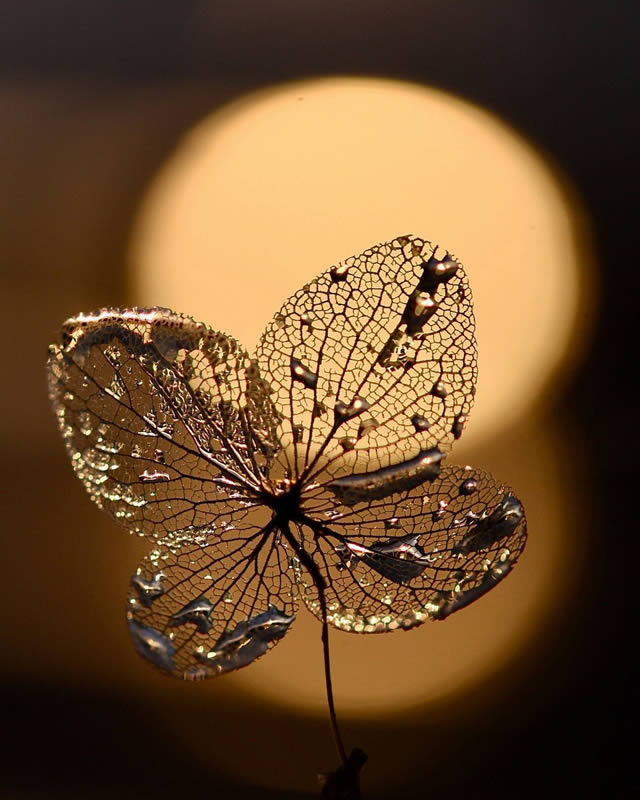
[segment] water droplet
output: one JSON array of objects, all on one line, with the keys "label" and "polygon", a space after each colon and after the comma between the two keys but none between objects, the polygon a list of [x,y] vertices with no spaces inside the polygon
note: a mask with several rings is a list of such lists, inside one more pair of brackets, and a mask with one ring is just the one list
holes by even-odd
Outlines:
[{"label": "water droplet", "polygon": [[451,430],[456,440],[460,438],[462,434],[467,418],[465,414],[458,414],[454,419]]},{"label": "water droplet", "polygon": [[326,485],[342,502],[348,505],[354,505],[360,502],[365,502],[386,497],[394,493],[412,488],[426,481],[434,480],[440,472],[440,462],[444,455],[436,448],[422,451],[412,459],[387,467],[381,468],[372,472],[356,473],[332,481]]},{"label": "water droplet", "polygon": [[210,616],[213,609],[213,605],[206,597],[200,597],[188,603],[179,611],[172,616],[169,625],[174,627],[188,623],[193,623],[201,634],[208,633],[213,624]]},{"label": "water droplet", "polygon": [[276,328],[281,329],[284,327],[286,319],[285,318],[281,313],[277,313],[274,317],[274,323],[276,327]]},{"label": "water droplet", "polygon": [[404,331],[398,326],[392,333],[380,352],[375,362],[388,370],[392,370],[401,365],[406,357],[408,337]]},{"label": "water droplet", "polygon": [[345,437],[340,440],[339,444],[345,452],[353,450],[357,443],[357,439],[354,437]]},{"label": "water droplet", "polygon": [[136,650],[138,654],[159,668],[168,672],[174,671],[173,657],[177,649],[168,638],[152,627],[143,625],[132,618],[128,620],[129,632]]},{"label": "water droplet", "polygon": [[285,635],[294,619],[295,615],[288,616],[272,605],[269,610],[240,623],[233,629],[224,633],[210,651],[196,651],[196,655],[201,662],[211,669],[215,669],[218,674],[234,670],[247,665],[257,659],[267,651],[270,642],[279,640]]},{"label": "water droplet", "polygon": [[[82,456],[84,463],[92,469],[99,471],[107,471],[109,468],[110,457],[108,453],[101,452],[98,448],[88,447],[83,451]],[[91,476],[93,482],[95,482],[95,476]]]},{"label": "water droplet", "polygon": [[369,406],[367,400],[358,396],[353,399],[353,401],[348,405],[340,401],[336,403],[334,408],[335,424],[339,425],[346,421],[358,416],[367,410]]},{"label": "water droplet", "polygon": [[317,385],[318,376],[302,364],[299,360],[292,357],[291,360],[291,371],[292,379],[301,383],[308,389],[315,389]]},{"label": "water droplet", "polygon": [[228,603],[233,603],[233,596],[231,592],[227,591],[224,596],[223,598],[223,602]]},{"label": "water droplet", "polygon": [[449,255],[445,250],[444,258],[437,258],[436,249],[429,259],[422,264],[423,274],[420,279],[418,286],[418,290],[433,295],[437,290],[440,285],[445,284],[452,279],[458,270],[458,265]]},{"label": "water droplet", "polygon": [[312,318],[310,314],[306,312],[300,315],[300,321],[301,327],[306,328],[310,330],[313,328]]},{"label": "water droplet", "polygon": [[[122,450],[124,446],[124,442],[118,441],[109,441],[103,440],[96,443],[96,449],[109,454],[117,454]],[[117,468],[117,464],[111,466],[112,470],[113,469]]]},{"label": "water droplet", "polygon": [[[431,557],[425,554],[423,550],[418,544],[419,534],[409,534],[411,535],[398,536],[372,544],[369,548],[361,548],[362,552],[356,553],[357,557],[384,577],[395,583],[405,583],[422,574],[432,562]],[[352,548],[353,544],[347,545]]]},{"label": "water droplet", "polygon": [[171,476],[167,473],[162,472],[145,470],[142,474],[139,475],[139,479],[143,482],[152,482],[169,481]]},{"label": "water droplet", "polygon": [[303,443],[304,427],[302,424],[292,424],[292,428],[293,442],[296,443]]},{"label": "water droplet", "polygon": [[438,303],[435,302],[429,293],[416,289],[411,295],[404,310],[401,321],[406,327],[406,331],[409,336],[414,336],[422,331],[426,323],[438,309]]},{"label": "water droplet", "polygon": [[156,428],[158,420],[157,419],[157,415],[155,410],[152,406],[143,417],[144,421],[150,426]]},{"label": "water droplet", "polygon": [[114,368],[118,369],[121,365],[121,361],[120,352],[117,346],[113,345],[108,345],[104,350],[104,354],[106,358],[111,364]]},{"label": "water droplet", "polygon": [[478,486],[477,480],[473,478],[469,478],[462,482],[459,487],[459,493],[462,495],[469,495],[473,493],[477,490]]},{"label": "water droplet", "polygon": [[507,492],[496,507],[490,514],[483,517],[472,525],[467,532],[456,544],[452,549],[453,554],[467,554],[487,549],[497,542],[510,536],[517,528],[524,518],[524,510],[519,500],[512,493]]},{"label": "water droplet", "polygon": [[384,525],[386,530],[395,529],[401,529],[401,525],[399,520],[397,517],[393,517],[384,521]]},{"label": "water droplet", "polygon": [[414,414],[411,418],[411,422],[416,432],[422,432],[428,430],[430,426],[429,421],[425,417],[418,414]]},{"label": "water droplet", "polygon": [[441,380],[437,380],[433,385],[429,393],[443,400],[447,395],[447,390],[444,384]]},{"label": "water droplet", "polygon": [[335,266],[330,269],[330,275],[333,282],[341,282],[346,280],[348,274],[349,266],[342,264],[341,265]]},{"label": "water droplet", "polygon": [[153,600],[164,593],[164,589],[162,585],[162,581],[165,577],[163,573],[159,572],[154,574],[151,580],[145,579],[139,574],[134,574],[131,578],[131,584],[136,591],[139,599],[142,604],[147,607],[151,607]]},{"label": "water droplet", "polygon": [[160,449],[155,449],[154,452],[154,460],[160,463],[164,464],[166,463],[165,456],[164,452]]},{"label": "water droplet", "polygon": [[81,412],[78,416],[78,427],[81,433],[86,436],[90,436],[93,432],[93,428],[91,422],[91,417],[89,412]]},{"label": "water droplet", "polygon": [[109,386],[105,387],[105,391],[114,398],[118,400],[123,397],[126,392],[126,386],[122,378],[118,373],[114,373],[113,378]]},{"label": "water droplet", "polygon": [[139,507],[144,507],[147,503],[147,499],[132,488],[133,487],[125,486],[122,491],[120,497],[115,499],[120,499],[128,505],[138,508]]},{"label": "water droplet", "polygon": [[438,521],[445,515],[448,504],[448,502],[444,500],[440,500],[438,503],[438,509],[432,513],[432,518],[434,522]]},{"label": "water droplet", "polygon": [[469,605],[492,589],[504,577],[512,570],[512,564],[508,561],[499,563],[485,573],[481,583],[468,589],[450,592],[441,592],[426,606],[431,617],[437,620],[445,619],[453,613]]},{"label": "water droplet", "polygon": [[159,433],[168,438],[172,438],[174,431],[174,427],[173,423],[169,422],[163,422],[158,424],[157,428]]},{"label": "water droplet", "polygon": [[379,423],[373,418],[368,418],[370,419],[362,420],[360,423],[357,436],[359,439],[367,435],[379,427]]},{"label": "water droplet", "polygon": [[71,392],[68,391],[63,393],[63,400],[67,403],[71,402],[75,399],[75,395]]}]

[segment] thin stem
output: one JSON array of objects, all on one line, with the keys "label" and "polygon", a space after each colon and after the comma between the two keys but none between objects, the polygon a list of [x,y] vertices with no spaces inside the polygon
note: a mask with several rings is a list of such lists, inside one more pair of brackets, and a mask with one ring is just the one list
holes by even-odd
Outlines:
[{"label": "thin stem", "polygon": [[341,736],[338,725],[334,702],[330,661],[329,636],[326,608],[326,601],[323,588],[315,584],[318,589],[320,600],[322,616],[322,638],[326,689],[330,720],[335,743],[340,758],[345,765],[347,761],[347,756]]},{"label": "thin stem", "polygon": [[339,728],[335,709],[331,671],[326,599],[325,595],[326,583],[316,563],[297,540],[288,526],[282,528],[285,536],[294,549],[301,563],[308,571],[318,591],[322,618],[322,638],[326,690],[331,727],[337,751],[343,765],[347,765],[347,757]]}]

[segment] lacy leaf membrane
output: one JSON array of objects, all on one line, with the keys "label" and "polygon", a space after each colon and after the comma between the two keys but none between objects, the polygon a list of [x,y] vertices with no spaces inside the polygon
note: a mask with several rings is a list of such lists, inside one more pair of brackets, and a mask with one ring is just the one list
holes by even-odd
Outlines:
[{"label": "lacy leaf membrane", "polygon": [[331,267],[289,298],[269,323],[253,357],[232,337],[167,309],[106,309],[72,318],[63,325],[59,342],[50,347],[48,366],[50,396],[73,467],[93,500],[125,528],[150,540],[153,547],[130,577],[126,621],[137,653],[165,672],[193,680],[215,676],[252,664],[284,637],[295,620],[298,598],[322,620],[322,599],[326,601],[328,623],[343,630],[369,633],[411,628],[429,619],[442,620],[482,596],[511,571],[526,543],[524,508],[510,488],[482,471],[448,464],[447,454],[464,429],[473,400],[476,376],[476,352],[471,294],[463,267],[452,254],[418,237],[403,235]]}]

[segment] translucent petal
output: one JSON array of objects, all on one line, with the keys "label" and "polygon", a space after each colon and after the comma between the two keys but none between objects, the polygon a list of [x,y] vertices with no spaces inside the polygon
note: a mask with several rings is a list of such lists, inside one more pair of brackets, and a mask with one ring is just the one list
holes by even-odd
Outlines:
[{"label": "translucent petal", "polygon": [[[442,465],[437,477],[414,488],[372,501],[345,505],[327,488],[319,488],[307,502],[313,505],[313,521],[300,527],[300,535],[327,582],[326,598],[329,623],[342,630],[368,633],[414,627],[429,619],[443,619],[486,593],[509,573],[524,548],[526,540],[526,522],[522,505],[510,488],[486,473],[471,468]],[[297,571],[304,601],[314,614],[321,616],[317,589],[304,573]]]},{"label": "translucent petal", "polygon": [[[462,266],[450,253],[418,237],[401,236],[331,268],[289,299],[267,327],[253,360],[235,339],[166,309],[106,309],[66,321],[59,344],[51,346],[48,367],[50,394],[73,467],[96,503],[129,529],[157,542],[131,579],[126,618],[138,653],[166,673],[192,679],[217,675],[251,664],[285,635],[294,620],[298,590],[311,611],[321,617],[322,590],[330,624],[347,631],[375,632],[414,627],[428,619],[443,619],[486,593],[509,573],[525,545],[527,527],[521,503],[509,488],[483,472],[442,462],[453,441],[461,436],[475,394],[476,356],[471,296]],[[313,579],[319,570],[327,587],[323,591]]]},{"label": "translucent petal", "polygon": [[269,396],[269,388],[242,347],[231,336],[213,331],[183,314],[157,309],[107,309],[68,320],[62,328],[61,344],[51,346],[48,367],[50,394],[73,466],[94,501],[119,522],[136,533],[157,539],[181,529],[218,528],[232,509],[254,501],[279,447],[275,434],[278,418]]},{"label": "translucent petal", "polygon": [[449,253],[418,237],[402,236],[340,263],[304,286],[284,303],[263,334],[257,353],[260,370],[270,377],[274,400],[282,416],[280,439],[288,448],[288,470],[292,476],[313,477],[315,467],[328,465],[334,477],[402,462],[436,446],[443,452],[460,436],[472,403],[476,374],[476,354],[471,296],[462,265]]},{"label": "translucent petal", "polygon": [[131,579],[127,608],[129,632],[138,653],[155,666],[177,677],[196,679],[216,676],[248,665],[264,654],[285,636],[294,620],[297,600],[290,552],[281,544],[278,532],[265,509],[235,512],[226,532],[211,532],[208,536],[188,530],[166,538],[144,559]]}]

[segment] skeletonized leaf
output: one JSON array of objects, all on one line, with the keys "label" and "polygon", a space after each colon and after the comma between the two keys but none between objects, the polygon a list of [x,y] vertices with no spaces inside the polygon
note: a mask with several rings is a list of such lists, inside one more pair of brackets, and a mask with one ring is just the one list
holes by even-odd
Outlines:
[{"label": "skeletonized leaf", "polygon": [[131,580],[127,612],[129,631],[138,653],[163,671],[188,679],[201,679],[218,675],[249,665],[284,637],[295,617],[296,595],[289,563],[290,555],[280,543],[274,526],[263,508],[236,511],[223,532],[184,531],[164,539],[143,560]]},{"label": "skeletonized leaf", "polygon": [[[380,632],[416,626],[429,619],[444,619],[490,590],[509,573],[525,546],[526,526],[523,507],[511,490],[488,474],[468,467],[442,466],[438,477],[419,486],[383,499],[346,506],[327,489],[316,492],[313,519],[322,521],[300,527],[308,551],[320,566],[327,583],[326,597],[329,623],[342,630],[360,632]],[[299,570],[298,576],[305,604],[320,617],[320,606],[317,589],[304,573]]]},{"label": "skeletonized leaf", "polygon": [[281,440],[294,453],[288,457],[291,475],[313,475],[313,470],[304,470],[317,457],[329,477],[395,464],[436,446],[443,452],[461,435],[473,398],[476,375],[476,355],[471,295],[463,267],[451,254],[416,236],[402,236],[344,261],[311,281],[287,300],[265,330],[257,350],[259,369],[270,378],[274,401],[282,415]]},{"label": "skeletonized leaf", "polygon": [[224,523],[226,516],[258,486],[279,446],[274,434],[278,419],[269,398],[269,389],[245,351],[231,336],[213,331],[189,317],[163,309],[104,310],[70,319],[62,328],[61,344],[51,346],[48,365],[50,394],[72,464],[94,501],[124,526],[137,533],[158,539],[177,530],[205,528],[211,530]]},{"label": "skeletonized leaf", "polygon": [[418,237],[401,236],[332,267],[287,300],[267,328],[252,359],[235,339],[166,309],[108,309],[67,320],[59,343],[51,347],[48,365],[50,394],[72,464],[94,501],[129,529],[156,542],[132,577],[126,615],[137,652],[165,672],[191,679],[214,676],[251,664],[285,635],[294,620],[297,593],[320,618],[323,592],[330,624],[347,631],[376,632],[413,627],[429,619],[444,619],[486,593],[508,574],[525,546],[526,526],[522,504],[509,488],[482,471],[443,464],[447,450],[462,433],[472,403],[476,376],[476,356],[471,296],[462,266],[451,254]]}]

